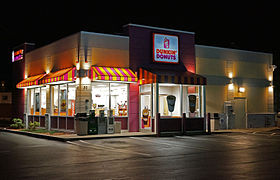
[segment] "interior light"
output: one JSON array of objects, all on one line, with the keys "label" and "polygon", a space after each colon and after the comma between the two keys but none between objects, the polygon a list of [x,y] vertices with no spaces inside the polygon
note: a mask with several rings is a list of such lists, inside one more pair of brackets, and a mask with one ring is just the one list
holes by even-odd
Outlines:
[{"label": "interior light", "polygon": [[269,76],[268,79],[270,81],[272,81],[272,76]]}]

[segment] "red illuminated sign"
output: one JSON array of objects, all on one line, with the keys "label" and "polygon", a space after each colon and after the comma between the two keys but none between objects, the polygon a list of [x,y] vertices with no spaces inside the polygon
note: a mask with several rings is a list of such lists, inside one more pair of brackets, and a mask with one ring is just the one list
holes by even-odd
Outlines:
[{"label": "red illuminated sign", "polygon": [[153,58],[154,62],[169,63],[179,63],[179,51],[178,36],[161,34],[154,33],[153,36]]},{"label": "red illuminated sign", "polygon": [[18,61],[23,59],[23,54],[24,50],[22,49],[21,49],[17,51],[13,51],[12,54],[12,62]]}]

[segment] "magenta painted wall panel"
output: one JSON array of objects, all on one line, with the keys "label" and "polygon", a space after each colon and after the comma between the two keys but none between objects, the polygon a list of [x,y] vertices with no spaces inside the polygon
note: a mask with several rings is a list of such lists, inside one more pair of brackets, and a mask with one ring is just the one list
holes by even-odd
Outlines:
[{"label": "magenta painted wall panel", "polygon": [[129,132],[138,132],[139,130],[139,85],[137,84],[132,83],[130,84],[129,85],[129,113]]},{"label": "magenta painted wall panel", "polygon": [[[132,25],[126,26],[126,30],[129,36],[129,62],[130,68],[134,71],[138,71],[140,67],[147,67],[150,69],[166,70],[173,71],[180,71],[184,72],[186,69],[191,72],[195,73],[195,37],[194,33],[190,33],[186,32],[169,30],[150,27],[144,27]],[[161,63],[157,62],[153,62],[153,33],[157,33],[169,35],[173,35],[178,36],[179,44],[179,64]]]}]

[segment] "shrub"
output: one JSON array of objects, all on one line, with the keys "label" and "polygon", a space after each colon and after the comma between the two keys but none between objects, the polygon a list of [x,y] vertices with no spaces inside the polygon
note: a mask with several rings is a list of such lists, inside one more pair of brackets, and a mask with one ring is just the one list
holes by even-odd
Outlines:
[{"label": "shrub", "polygon": [[11,128],[19,129],[24,128],[24,123],[23,125],[22,119],[18,118],[13,118],[12,122],[13,120],[13,124],[10,125]]},{"label": "shrub", "polygon": [[29,127],[28,128],[32,130],[35,130],[38,126],[39,128],[40,123],[39,125],[39,122],[35,121],[34,122],[30,122],[29,125]]}]

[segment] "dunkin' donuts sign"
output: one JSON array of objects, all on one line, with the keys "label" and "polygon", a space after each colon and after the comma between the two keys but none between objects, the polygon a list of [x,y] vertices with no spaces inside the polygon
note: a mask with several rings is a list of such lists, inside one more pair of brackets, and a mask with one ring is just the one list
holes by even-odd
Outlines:
[{"label": "dunkin' donuts sign", "polygon": [[154,62],[173,63],[178,63],[179,61],[179,53],[178,36],[173,35],[169,35],[153,33],[153,58]]}]

